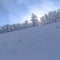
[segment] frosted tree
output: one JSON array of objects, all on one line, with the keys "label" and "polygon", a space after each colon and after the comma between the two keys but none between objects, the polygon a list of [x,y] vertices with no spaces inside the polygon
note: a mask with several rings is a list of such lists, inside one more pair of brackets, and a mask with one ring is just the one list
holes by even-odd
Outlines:
[{"label": "frosted tree", "polygon": [[41,24],[47,24],[49,20],[48,15],[46,14],[40,18],[41,22]]},{"label": "frosted tree", "polygon": [[24,23],[25,28],[28,28],[29,26],[28,20],[27,19]]},{"label": "frosted tree", "polygon": [[42,26],[44,23],[45,25],[45,19],[43,15],[40,19],[41,21]]},{"label": "frosted tree", "polygon": [[17,30],[21,29],[20,26],[20,24],[16,24],[16,28]]},{"label": "frosted tree", "polygon": [[2,28],[4,32],[8,32],[9,28],[9,27],[8,23],[6,26],[5,24]]},{"label": "frosted tree", "polygon": [[18,25],[14,24],[12,26],[13,31],[17,30],[17,26]]},{"label": "frosted tree", "polygon": [[0,28],[0,33],[3,33],[4,32],[1,26]]},{"label": "frosted tree", "polygon": [[32,13],[32,17],[31,18],[32,24],[33,26],[37,26],[38,24],[38,20],[36,15]]},{"label": "frosted tree", "polygon": [[56,16],[57,21],[60,21],[60,9],[58,9],[57,12],[57,18]]}]

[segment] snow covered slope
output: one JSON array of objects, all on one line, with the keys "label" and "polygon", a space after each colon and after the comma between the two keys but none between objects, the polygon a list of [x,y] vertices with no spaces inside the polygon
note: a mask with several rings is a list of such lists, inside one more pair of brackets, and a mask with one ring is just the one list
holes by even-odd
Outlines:
[{"label": "snow covered slope", "polygon": [[26,29],[18,31],[8,33],[4,34],[0,34],[0,60],[60,60],[60,23],[56,23],[52,24],[49,24],[44,26],[31,28]]}]

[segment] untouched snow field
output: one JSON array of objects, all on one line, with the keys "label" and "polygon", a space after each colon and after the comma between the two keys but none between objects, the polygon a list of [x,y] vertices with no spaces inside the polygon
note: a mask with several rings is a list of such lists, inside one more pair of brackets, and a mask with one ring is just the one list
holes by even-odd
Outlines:
[{"label": "untouched snow field", "polygon": [[42,26],[38,27],[34,27],[22,30],[13,32],[6,33],[4,34],[0,34],[0,60],[60,60],[60,23],[51,23],[53,24],[49,24]]}]

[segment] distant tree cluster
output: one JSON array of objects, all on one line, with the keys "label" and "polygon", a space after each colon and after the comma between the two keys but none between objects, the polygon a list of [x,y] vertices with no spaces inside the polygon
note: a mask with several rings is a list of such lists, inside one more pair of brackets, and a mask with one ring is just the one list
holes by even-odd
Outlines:
[{"label": "distant tree cluster", "polygon": [[38,26],[38,20],[36,15],[32,14],[31,21],[31,23],[29,23],[27,19],[24,23],[20,24],[13,24],[11,25],[7,24],[3,26],[0,27],[0,33],[3,33],[15,31],[27,28],[35,26]]},{"label": "distant tree cluster", "polygon": [[[12,32],[13,31],[21,30],[21,29],[29,28],[30,27],[40,26],[40,25],[48,24],[60,21],[60,9],[58,9],[57,11],[51,11],[51,12],[48,12],[48,14],[46,14],[40,18],[40,21],[38,21],[38,17],[35,14],[32,13],[32,16],[30,20],[31,21],[31,23],[28,22],[28,20],[25,21],[24,23],[21,24],[12,24],[12,25],[10,25],[8,24],[0,27],[0,33]],[[41,21],[41,22],[40,22]]]},{"label": "distant tree cluster", "polygon": [[48,24],[60,21],[60,9],[56,10],[58,11],[52,11],[47,13],[49,14],[45,14],[45,15],[41,17],[41,23],[44,24]]},{"label": "distant tree cluster", "polygon": [[0,28],[0,33],[3,33],[15,31],[26,28],[28,28],[28,24],[26,27],[26,23],[22,24],[16,24],[10,25],[8,24],[1,27]]}]

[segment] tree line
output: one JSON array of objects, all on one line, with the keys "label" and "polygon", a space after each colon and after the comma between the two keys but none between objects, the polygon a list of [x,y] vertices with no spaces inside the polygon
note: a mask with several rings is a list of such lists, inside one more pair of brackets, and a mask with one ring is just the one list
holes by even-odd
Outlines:
[{"label": "tree line", "polygon": [[28,21],[27,19],[24,23],[20,24],[13,24],[11,25],[7,24],[3,26],[0,27],[0,33],[12,32],[13,31],[24,29],[26,28],[38,26],[48,24],[56,22],[59,22],[60,20],[60,9],[56,10],[58,11],[51,11],[47,13],[49,14],[43,14],[45,15],[41,17],[40,20],[41,21],[38,21],[38,17],[34,14],[32,12],[32,16],[30,20],[31,22],[30,24]]}]

